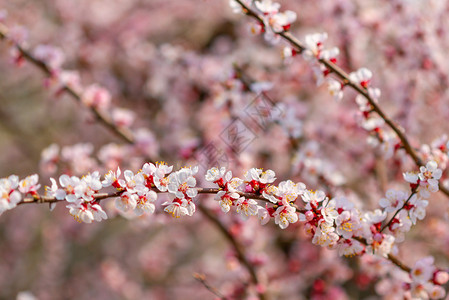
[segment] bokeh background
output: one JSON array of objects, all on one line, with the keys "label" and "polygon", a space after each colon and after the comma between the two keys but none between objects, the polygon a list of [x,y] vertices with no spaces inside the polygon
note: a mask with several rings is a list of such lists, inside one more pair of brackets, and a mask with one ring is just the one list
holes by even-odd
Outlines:
[{"label": "bokeh background", "polygon": [[[21,25],[28,29],[27,46],[50,45],[61,48],[65,56],[64,70],[78,70],[83,86],[96,83],[110,90],[113,106],[126,108],[134,113],[133,131],[147,138],[139,150],[133,149],[95,120],[90,111],[66,94],[58,94],[45,87],[45,75],[28,62],[18,67],[13,61],[8,43],[0,41],[0,176],[40,174],[42,184],[49,184],[49,178],[65,173],[81,175],[94,170],[105,172],[118,166],[137,171],[148,156],[178,167],[200,164],[203,170],[216,164],[216,155],[227,158],[218,162],[240,176],[250,167],[275,170],[279,181],[290,179],[303,182],[313,189],[324,189],[333,195],[345,195],[365,209],[374,209],[388,188],[409,188],[402,180],[402,172],[413,169],[411,160],[387,159],[367,142],[369,135],[358,125],[359,117],[352,92],[346,90],[343,102],[335,102],[324,87],[317,87],[310,67],[299,57],[286,61],[282,57],[282,45],[271,45],[251,32],[252,19],[232,13],[227,0],[112,0],[46,1],[0,0],[3,22],[9,26]],[[217,227],[199,212],[192,217],[173,219],[158,207],[155,214],[136,218],[118,214],[111,200],[105,204],[109,219],[97,224],[78,224],[62,204],[51,213],[46,205],[23,205],[0,216],[0,299],[15,299],[20,292],[27,291],[39,299],[214,299],[214,295],[193,277],[194,272],[204,274],[209,283],[231,299],[249,299],[256,295],[256,288],[248,285],[248,272],[239,262],[232,247]],[[339,64],[348,72],[366,66],[374,72],[373,85],[382,89],[381,106],[404,129],[416,147],[425,147],[448,131],[449,104],[447,51],[449,1],[282,0],[282,8],[295,11],[299,17],[290,30],[300,39],[310,33],[326,31],[329,35],[327,45],[340,47]],[[197,200],[209,207],[243,246],[247,255],[267,284],[265,288],[274,299],[376,299],[386,292],[379,283],[379,263],[338,257],[337,253],[312,245],[298,223],[283,231],[272,223],[262,227],[256,218],[245,221],[235,214],[223,215],[213,197],[200,196]],[[400,258],[411,265],[418,259],[430,254],[436,256],[438,266],[447,267],[449,250],[448,200],[438,194],[431,199],[426,219],[418,224],[399,247]],[[245,147],[237,148],[224,138],[231,123],[242,122],[252,135]],[[281,112],[281,118],[265,119],[262,125],[248,113],[261,99]],[[53,144],[59,145],[60,153],[56,162],[41,161],[42,152]]]}]

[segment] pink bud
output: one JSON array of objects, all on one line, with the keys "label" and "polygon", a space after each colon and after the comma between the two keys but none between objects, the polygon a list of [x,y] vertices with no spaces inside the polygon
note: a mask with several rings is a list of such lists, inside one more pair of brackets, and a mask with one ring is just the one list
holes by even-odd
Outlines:
[{"label": "pink bud", "polygon": [[93,107],[98,109],[105,110],[109,107],[111,100],[111,96],[107,90],[95,84],[89,86],[84,92],[82,96],[82,101],[86,106]]},{"label": "pink bud", "polygon": [[305,213],[305,217],[307,221],[309,221],[313,220],[314,217],[314,213],[312,211],[308,211]]},{"label": "pink bud", "polygon": [[440,285],[442,285],[446,283],[449,279],[449,274],[447,272],[443,271],[437,271],[434,275],[434,282]]},{"label": "pink bud", "polygon": [[266,289],[265,285],[261,284],[258,284],[256,287],[257,292],[260,293],[265,293],[266,291]]},{"label": "pink bud", "polygon": [[373,235],[373,237],[374,241],[379,242],[381,242],[383,238],[383,234],[379,233],[377,233]]}]

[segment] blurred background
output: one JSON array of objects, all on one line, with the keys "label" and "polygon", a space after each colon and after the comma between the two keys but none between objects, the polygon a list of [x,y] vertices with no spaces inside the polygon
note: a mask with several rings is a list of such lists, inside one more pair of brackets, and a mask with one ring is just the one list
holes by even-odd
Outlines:
[{"label": "blurred background", "polygon": [[[109,90],[113,107],[122,107],[132,121],[131,127],[139,142],[137,146],[127,144],[94,118],[89,110],[68,95],[48,88],[45,75],[31,63],[15,64],[9,43],[0,41],[0,176],[40,174],[41,183],[46,184],[63,173],[81,175],[96,170],[104,173],[119,166],[137,172],[148,157],[166,161],[176,169],[186,165],[201,165],[200,173],[217,164],[228,167],[238,177],[251,167],[275,170],[279,180],[303,181],[310,189],[324,189],[331,196],[345,195],[364,209],[377,208],[379,200],[389,188],[409,188],[402,180],[402,172],[414,169],[412,161],[385,157],[369,144],[369,136],[358,124],[360,119],[353,93],[348,90],[341,102],[334,101],[324,86],[317,87],[311,69],[302,58],[282,59],[282,43],[273,46],[251,32],[252,19],[232,13],[227,0],[112,0],[46,1],[0,0],[0,21],[12,28],[18,24],[29,30],[26,43],[31,51],[39,45],[50,45],[61,49],[64,56],[63,69],[78,71],[84,88],[95,83]],[[93,224],[78,224],[62,204],[51,213],[46,205],[23,205],[0,216],[0,299],[15,299],[18,295],[40,299],[214,299],[214,295],[193,277],[194,273],[204,274],[207,282],[230,299],[250,299],[257,296],[257,287],[251,285],[248,272],[240,263],[232,246],[215,224],[198,212],[194,216],[175,219],[165,213],[159,204],[155,214],[136,218],[118,214],[112,201],[104,201],[109,220]],[[373,85],[382,89],[381,106],[407,133],[413,144],[425,153],[427,145],[447,140],[449,109],[447,49],[449,45],[447,17],[449,1],[282,0],[282,9],[294,10],[299,17],[290,30],[301,40],[306,34],[321,32],[329,33],[328,47],[339,46],[338,64],[349,72],[365,66],[374,72]],[[256,218],[244,221],[234,213],[224,215],[212,196],[200,196],[197,201],[208,207],[242,245],[248,258],[266,284],[262,287],[275,299],[375,299],[385,294],[385,288],[378,280],[384,266],[374,258],[356,259],[339,258],[337,252],[313,246],[299,223],[282,230],[272,222],[262,227]],[[426,255],[434,255],[440,267],[448,266],[449,242],[447,215],[449,202],[437,193],[431,200],[426,219],[418,224],[399,247],[400,257],[410,265]],[[230,137],[235,130],[245,132],[237,142]],[[198,179],[198,186],[206,186],[204,180]],[[166,200],[161,194],[158,204]]]}]

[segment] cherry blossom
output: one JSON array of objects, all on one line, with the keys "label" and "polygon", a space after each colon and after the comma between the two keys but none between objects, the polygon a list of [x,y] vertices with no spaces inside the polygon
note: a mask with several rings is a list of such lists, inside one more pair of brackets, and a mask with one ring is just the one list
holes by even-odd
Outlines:
[{"label": "cherry blossom", "polygon": [[197,195],[197,190],[193,188],[196,186],[196,179],[192,176],[198,172],[198,167],[194,167],[192,168],[183,168],[169,175],[169,180],[168,191],[174,194],[178,198],[182,198],[187,197],[192,198]]},{"label": "cherry blossom", "polygon": [[413,224],[416,224],[417,220],[417,219],[421,220],[425,218],[426,212],[426,208],[428,205],[428,201],[423,199],[416,195],[413,195],[410,200],[409,203],[409,215],[411,220]]},{"label": "cherry blossom", "polygon": [[329,93],[333,96],[336,101],[340,101],[343,97],[343,95],[342,84],[336,80],[331,78],[327,80]]},{"label": "cherry blossom", "polygon": [[108,90],[95,84],[86,88],[83,93],[82,97],[82,101],[85,105],[89,107],[93,107],[100,110],[106,110],[109,108],[111,101],[111,95],[110,95]]},{"label": "cherry blossom", "polygon": [[332,223],[323,222],[317,229],[314,236],[313,235],[312,243],[324,247],[329,247],[329,248],[334,246],[340,238],[338,234],[335,233],[335,228],[330,224]]},{"label": "cherry blossom", "polygon": [[215,197],[216,198],[214,199],[219,201],[220,208],[221,206],[222,211],[226,213],[229,212],[231,206],[235,205],[234,202],[240,198],[240,195],[239,194],[234,192],[229,193],[225,191],[219,191]]},{"label": "cherry blossom", "polygon": [[401,210],[398,214],[392,221],[388,228],[391,233],[395,236],[395,242],[399,243],[404,241],[405,237],[405,233],[409,232],[413,223],[408,215],[408,212],[405,210]]},{"label": "cherry blossom", "polygon": [[207,169],[207,173],[205,177],[206,180],[212,182],[216,184],[221,188],[225,188],[226,187],[226,183],[230,181],[232,177],[232,173],[233,172],[229,171],[226,172],[226,168],[223,167],[219,169],[215,167],[208,170]]},{"label": "cherry blossom", "polygon": [[372,72],[368,69],[366,68],[362,68],[348,75],[351,81],[357,84],[359,84],[363,87],[367,89],[370,84],[372,76]]},{"label": "cherry blossom", "polygon": [[79,200],[83,201],[90,201],[94,200],[94,199],[93,195],[99,191],[102,187],[102,184],[100,180],[100,175],[98,171],[93,172],[81,178],[81,181],[78,183],[74,189],[75,193],[75,195]]},{"label": "cherry blossom", "polygon": [[419,178],[422,183],[427,182],[428,184],[428,188],[431,192],[435,192],[438,191],[438,181],[441,177],[442,173],[442,170],[438,168],[437,162],[431,161],[427,163],[425,167],[424,166],[420,167],[420,172],[418,175]]},{"label": "cherry blossom", "polygon": [[119,167],[118,167],[116,172],[115,172],[111,170],[104,176],[104,180],[102,182],[103,187],[108,187],[112,185],[114,187],[118,189],[121,189],[125,187],[123,186],[122,186],[118,179],[120,176],[121,175],[121,171]]},{"label": "cherry blossom", "polygon": [[116,198],[115,204],[116,208],[123,212],[125,212],[131,209],[135,209],[136,208],[139,197],[137,194],[128,192],[123,192],[120,197]]},{"label": "cherry blossom", "polygon": [[275,224],[278,224],[281,229],[284,229],[288,227],[290,223],[296,223],[299,219],[297,214],[296,213],[296,209],[288,204],[284,204],[286,205],[279,206],[276,210],[274,214],[275,218]]},{"label": "cherry blossom", "polygon": [[74,217],[76,221],[80,222],[91,223],[95,219],[92,211],[88,208],[87,203],[83,203],[85,204],[70,204],[65,207],[69,208],[69,213]]},{"label": "cherry blossom", "polygon": [[294,202],[298,196],[304,193],[306,186],[302,183],[298,183],[296,184],[290,180],[280,182],[278,186],[270,186],[262,193],[264,197],[268,199],[272,202],[275,203],[279,202],[286,203]]},{"label": "cherry blossom", "polygon": [[143,175],[146,181],[146,186],[150,188],[154,184],[156,188],[163,192],[168,191],[169,178],[165,176],[173,171],[173,166],[168,166],[165,162],[160,162],[155,165],[152,163],[145,163],[142,169]]},{"label": "cherry blossom", "polygon": [[19,191],[24,194],[29,194],[27,193],[34,194],[35,194],[40,187],[40,184],[38,183],[39,179],[39,176],[36,174],[29,176],[19,182]]},{"label": "cherry blossom", "polygon": [[7,178],[0,179],[0,192],[1,196],[0,201],[0,214],[7,210],[9,210],[17,206],[17,204],[21,201],[22,197],[19,191],[16,190],[19,184],[19,179],[16,175],[12,175]]},{"label": "cherry blossom", "polygon": [[71,176],[71,177],[65,174],[59,177],[59,182],[61,186],[64,190],[66,195],[65,198],[67,202],[78,202],[78,197],[79,196],[75,195],[75,191],[80,184],[81,184],[81,180],[77,177],[75,176]]},{"label": "cherry blossom", "polygon": [[272,170],[262,171],[262,169],[253,168],[248,171],[244,174],[246,186],[245,191],[250,192],[262,193],[267,186],[269,184],[273,182],[274,182],[275,178],[275,174]]},{"label": "cherry blossom", "polygon": [[429,256],[421,259],[416,262],[411,272],[411,274],[413,281],[423,283],[429,281],[432,277],[434,270],[434,265],[433,267],[434,259],[434,258]]},{"label": "cherry blossom", "polygon": [[165,206],[164,211],[165,211],[172,215],[173,217],[178,218],[185,215],[192,216],[196,209],[195,204],[190,200],[188,200],[184,198],[178,198],[173,195],[173,194],[170,194],[170,200],[163,203],[164,204],[161,204]]},{"label": "cherry blossom", "polygon": [[127,109],[121,108],[114,108],[112,112],[112,117],[114,124],[115,124],[119,127],[130,127],[134,121],[135,117],[135,113]]},{"label": "cherry blossom", "polygon": [[264,0],[260,1],[254,2],[255,7],[263,13],[263,14],[268,15],[272,15],[277,14],[280,8],[280,4],[272,1],[273,0]]},{"label": "cherry blossom", "polygon": [[360,221],[360,217],[357,211],[353,210],[351,211],[344,211],[340,214],[338,216],[335,221],[336,223],[336,233],[342,236],[346,239],[348,239],[354,236],[361,227]]},{"label": "cherry blossom", "polygon": [[99,204],[86,202],[79,204],[70,204],[66,206],[69,208],[69,213],[74,217],[76,221],[81,222],[88,223],[92,223],[94,220],[98,222],[104,219],[107,219],[107,215]]},{"label": "cherry blossom", "polygon": [[39,45],[34,49],[33,53],[37,59],[44,61],[51,69],[56,70],[60,69],[65,59],[65,57],[64,52],[60,49],[50,45]]},{"label": "cherry blossom", "polygon": [[402,191],[399,191],[391,189],[387,191],[386,196],[385,198],[380,199],[379,203],[381,207],[383,207],[387,213],[389,212],[393,212],[401,208],[404,204],[408,197],[406,193]]},{"label": "cherry blossom", "polygon": [[137,203],[135,208],[135,212],[136,216],[140,216],[146,212],[150,213],[154,213],[155,209],[155,204],[154,204],[157,199],[157,195],[156,192],[150,190],[143,193],[138,193],[138,198]]},{"label": "cherry blossom", "polygon": [[303,52],[304,59],[311,60],[320,56],[320,54],[323,49],[323,43],[327,40],[328,36],[328,34],[324,32],[325,33],[318,33],[310,34],[305,36],[305,43],[307,50]]},{"label": "cherry blossom", "polygon": [[319,203],[326,199],[326,196],[324,192],[319,190],[317,191],[306,190],[301,196],[303,201],[307,203],[306,208],[307,209],[309,209],[313,207],[317,207]]},{"label": "cherry blossom", "polygon": [[142,173],[139,173],[135,174],[130,170],[126,170],[125,172],[124,170],[124,175],[125,179],[123,180],[121,179],[118,181],[120,186],[123,186],[126,190],[128,192],[132,194],[134,194],[142,191],[146,189],[145,183],[145,179]]},{"label": "cherry blossom", "polygon": [[246,199],[243,197],[239,197],[241,198],[237,199],[235,204],[237,213],[240,213],[244,219],[246,219],[250,216],[254,216],[258,214],[258,211],[259,207],[256,201],[252,199]]},{"label": "cherry blossom", "polygon": [[46,187],[46,195],[50,197],[54,197],[58,200],[64,200],[66,197],[66,191],[63,189],[59,188],[55,179],[54,178],[50,178],[51,183],[52,183],[51,187]]},{"label": "cherry blossom", "polygon": [[274,16],[270,18],[269,22],[275,32],[280,32],[289,30],[290,27],[292,23],[296,21],[297,16],[295,12],[291,11],[286,11],[284,12],[275,14]]}]

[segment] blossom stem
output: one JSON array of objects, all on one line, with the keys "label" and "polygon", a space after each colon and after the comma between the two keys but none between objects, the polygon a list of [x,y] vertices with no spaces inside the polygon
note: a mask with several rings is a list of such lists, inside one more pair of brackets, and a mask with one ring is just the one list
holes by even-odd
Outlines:
[{"label": "blossom stem", "polygon": [[226,297],[221,294],[218,290],[218,289],[210,285],[206,280],[206,276],[203,274],[194,273],[193,276],[196,280],[200,282],[203,286],[217,297],[218,297],[218,299],[226,300]]},{"label": "blossom stem", "polygon": [[380,231],[381,232],[385,229],[390,226],[393,221],[398,214],[408,203],[411,199],[414,194],[416,194],[417,190],[418,187],[414,187],[410,195],[407,200],[406,200],[401,208],[397,210],[389,221],[384,225]]}]

